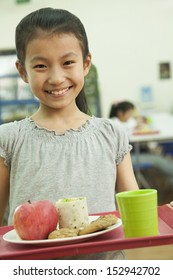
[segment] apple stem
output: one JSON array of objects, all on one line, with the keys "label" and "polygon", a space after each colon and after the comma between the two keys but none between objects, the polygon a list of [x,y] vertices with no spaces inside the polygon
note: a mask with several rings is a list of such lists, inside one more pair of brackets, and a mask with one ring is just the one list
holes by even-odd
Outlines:
[{"label": "apple stem", "polygon": [[28,200],[28,203],[31,204],[31,202],[32,201]]}]

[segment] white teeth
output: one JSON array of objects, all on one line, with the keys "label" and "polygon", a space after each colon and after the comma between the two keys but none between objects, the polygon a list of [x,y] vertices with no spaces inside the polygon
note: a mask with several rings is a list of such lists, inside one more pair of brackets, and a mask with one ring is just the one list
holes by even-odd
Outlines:
[{"label": "white teeth", "polygon": [[52,90],[52,91],[50,90],[46,91],[50,94],[55,95],[62,95],[67,91],[68,91],[69,88],[64,88],[66,89],[58,90],[60,91]]}]

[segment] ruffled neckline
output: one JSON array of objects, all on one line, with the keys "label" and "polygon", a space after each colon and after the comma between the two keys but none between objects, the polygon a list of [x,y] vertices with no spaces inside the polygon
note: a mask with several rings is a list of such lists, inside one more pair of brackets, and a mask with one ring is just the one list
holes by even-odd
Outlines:
[{"label": "ruffled neckline", "polygon": [[70,128],[61,133],[57,131],[53,130],[49,130],[48,128],[40,126],[30,117],[28,117],[26,118],[32,126],[32,127],[41,131],[44,131],[59,136],[63,136],[67,134],[77,132],[82,132],[87,130],[85,129],[89,129],[91,122],[92,124],[93,119],[95,119],[95,116],[91,116],[88,120],[85,121],[85,123],[83,123],[80,127],[76,129]]}]

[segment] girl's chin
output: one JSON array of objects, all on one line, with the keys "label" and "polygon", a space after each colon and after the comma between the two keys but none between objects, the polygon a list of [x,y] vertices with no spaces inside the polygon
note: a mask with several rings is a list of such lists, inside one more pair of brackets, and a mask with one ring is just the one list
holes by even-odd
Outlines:
[{"label": "girl's chin", "polygon": [[40,109],[46,111],[50,111],[55,110],[59,111],[60,110],[65,110],[69,108],[72,108],[73,105],[75,109],[76,107],[76,103],[74,99],[74,102],[56,102],[50,103],[52,102],[47,103],[43,102],[40,101]]}]

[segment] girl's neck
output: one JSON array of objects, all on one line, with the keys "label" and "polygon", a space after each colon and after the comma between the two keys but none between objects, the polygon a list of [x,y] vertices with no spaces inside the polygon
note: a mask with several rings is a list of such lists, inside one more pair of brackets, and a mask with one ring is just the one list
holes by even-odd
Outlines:
[{"label": "girl's neck", "polygon": [[83,125],[89,118],[90,120],[90,116],[82,112],[76,107],[76,111],[75,109],[70,115],[69,111],[68,114],[64,111],[54,111],[49,112],[45,111],[40,108],[39,109],[36,113],[31,116],[31,119],[41,127],[43,127],[60,133],[64,133],[66,130],[73,129],[77,129]]}]

